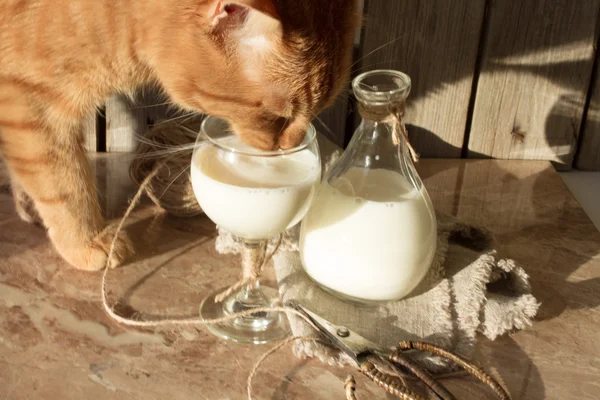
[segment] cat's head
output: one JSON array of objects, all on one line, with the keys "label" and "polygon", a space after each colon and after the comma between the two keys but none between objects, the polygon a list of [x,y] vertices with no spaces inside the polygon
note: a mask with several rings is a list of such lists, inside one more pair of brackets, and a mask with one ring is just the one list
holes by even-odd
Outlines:
[{"label": "cat's head", "polygon": [[359,19],[355,0],[182,0],[167,29],[163,29],[158,43],[154,43],[153,65],[159,79],[170,96],[185,108],[198,110],[229,120],[235,130],[248,144],[262,149],[287,148],[298,145],[304,136],[307,126],[317,113],[330,104],[345,86],[350,68],[353,38]]}]

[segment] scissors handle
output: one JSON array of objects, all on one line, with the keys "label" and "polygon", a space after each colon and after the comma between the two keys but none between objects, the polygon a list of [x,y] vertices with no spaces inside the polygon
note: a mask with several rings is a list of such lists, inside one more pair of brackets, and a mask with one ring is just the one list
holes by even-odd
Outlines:
[{"label": "scissors handle", "polygon": [[399,351],[415,350],[424,351],[435,355],[440,356],[452,361],[461,367],[467,372],[475,377],[480,381],[484,383],[491,388],[493,392],[497,395],[500,400],[511,400],[510,396],[501,385],[482,369],[468,361],[460,356],[456,355],[441,347],[428,343],[416,341],[404,341],[399,343],[399,348],[391,355],[399,356]]},{"label": "scissors handle", "polygon": [[441,384],[437,382],[435,378],[428,372],[424,369],[420,367],[413,361],[403,356],[402,350],[396,350],[388,356],[388,360],[392,363],[400,367],[402,367],[406,370],[411,373],[428,387],[440,400],[456,400],[455,396],[447,390],[448,389]]},{"label": "scissors handle", "polygon": [[379,386],[391,394],[402,400],[425,400],[424,398],[412,392],[405,387],[393,376],[380,371],[372,362],[366,360],[360,367],[361,372]]}]

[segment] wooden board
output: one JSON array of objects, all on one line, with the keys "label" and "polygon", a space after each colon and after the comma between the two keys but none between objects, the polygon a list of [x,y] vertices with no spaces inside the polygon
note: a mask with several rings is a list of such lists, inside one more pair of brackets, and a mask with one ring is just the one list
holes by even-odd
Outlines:
[{"label": "wooden board", "polygon": [[159,94],[159,90],[149,87],[142,90],[133,100],[123,95],[117,95],[112,97],[107,101],[106,108],[106,152],[128,152],[135,151],[137,144],[137,140],[136,136],[143,136],[152,125],[166,120],[172,118],[179,118],[182,114],[175,113],[174,109],[170,109],[165,98]]},{"label": "wooden board", "polygon": [[361,54],[360,72],[374,69],[389,68],[403,71],[411,77],[413,85],[407,108],[407,120],[411,141],[421,155],[429,157],[460,157],[467,121],[467,117],[481,29],[486,0],[393,0],[369,0],[366,4],[367,19]]},{"label": "wooden board", "polygon": [[97,137],[98,133],[97,130],[98,126],[97,121],[98,115],[94,112],[87,116],[84,120],[82,125],[84,144],[85,149],[89,152],[97,152]]},{"label": "wooden board", "polygon": [[[576,168],[583,170],[587,170],[600,171],[600,59],[596,63],[595,78],[593,84],[590,102],[587,111],[586,119],[582,128],[578,151],[577,151],[575,163]],[[595,56],[600,58],[600,53]]]},{"label": "wooden board", "polygon": [[136,135],[141,135],[146,130],[147,126],[145,111],[136,107],[135,103],[130,99],[123,95],[114,95],[106,102],[106,152],[130,152],[135,150],[136,146]]},{"label": "wooden board", "polygon": [[506,159],[540,159],[551,160],[564,167],[569,167],[572,163],[591,74],[595,39],[595,29],[599,6],[599,0],[536,0],[520,1],[491,0],[486,38],[483,49],[480,75],[478,83],[469,143],[469,155],[473,157],[484,156]]}]

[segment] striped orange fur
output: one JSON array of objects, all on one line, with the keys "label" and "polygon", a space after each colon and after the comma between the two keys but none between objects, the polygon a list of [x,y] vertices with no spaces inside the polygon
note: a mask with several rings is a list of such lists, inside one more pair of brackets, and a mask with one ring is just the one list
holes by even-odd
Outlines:
[{"label": "striped orange fur", "polygon": [[[204,112],[228,119],[244,141],[258,148],[292,147],[301,141],[308,122],[334,99],[346,83],[351,57],[353,33],[359,21],[354,0],[2,0],[0,4],[0,150],[10,171],[17,212],[26,221],[43,223],[58,252],[75,267],[87,270],[98,270],[104,266],[110,235],[106,232],[96,197],[92,176],[83,150],[81,128],[82,119],[114,92],[131,94],[144,85],[156,83],[179,108]],[[121,238],[112,265],[118,265],[130,251],[127,238]]]}]

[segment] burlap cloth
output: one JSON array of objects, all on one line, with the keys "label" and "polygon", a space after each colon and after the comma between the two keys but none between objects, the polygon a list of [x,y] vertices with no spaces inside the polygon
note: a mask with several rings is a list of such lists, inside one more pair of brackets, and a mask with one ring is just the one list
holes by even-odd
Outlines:
[{"label": "burlap cloth", "polygon": [[[345,326],[376,343],[391,348],[403,340],[422,340],[443,346],[469,358],[473,353],[478,331],[492,340],[508,331],[525,328],[531,324],[540,304],[532,295],[528,275],[512,259],[499,258],[494,248],[494,237],[488,230],[463,223],[448,215],[437,213],[438,223],[438,246],[431,269],[418,288],[405,299],[373,306],[362,306],[343,301],[325,291],[307,276],[303,269],[297,249],[299,227],[286,232],[282,245],[273,258],[280,293],[284,303],[294,299],[333,323]],[[349,361],[343,353],[320,343],[309,341],[299,341],[294,348],[294,352],[299,358],[316,357],[327,364],[344,365]],[[227,232],[220,229],[215,248],[222,253],[237,253],[240,247]],[[294,314],[288,314],[294,336],[319,336],[306,322]],[[416,354],[414,359],[433,372],[445,371],[449,366],[441,359],[423,354]]]}]

